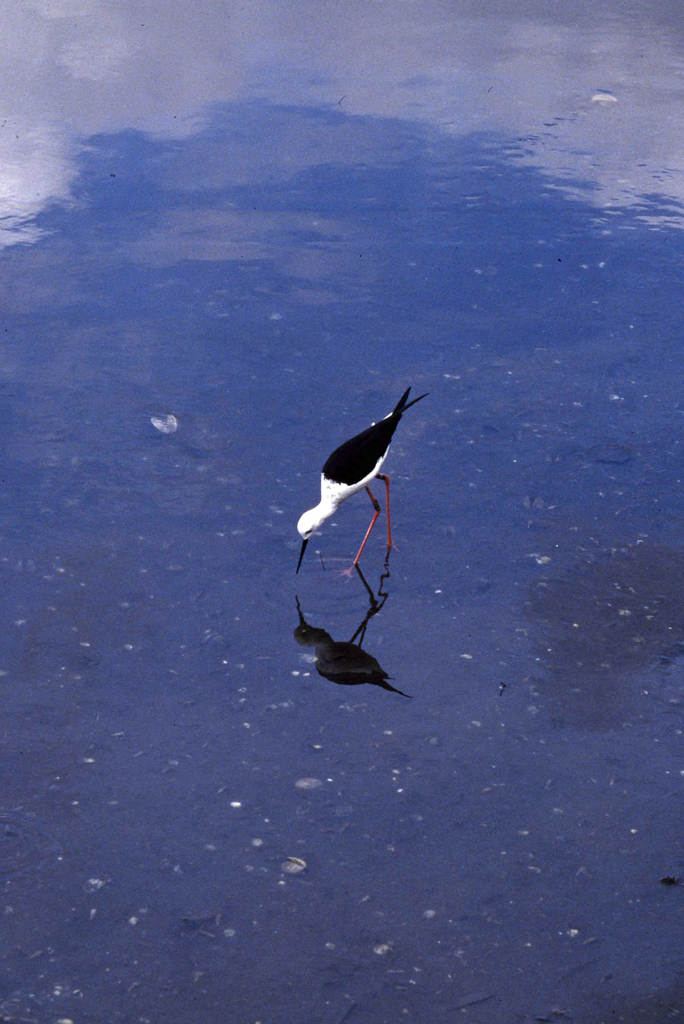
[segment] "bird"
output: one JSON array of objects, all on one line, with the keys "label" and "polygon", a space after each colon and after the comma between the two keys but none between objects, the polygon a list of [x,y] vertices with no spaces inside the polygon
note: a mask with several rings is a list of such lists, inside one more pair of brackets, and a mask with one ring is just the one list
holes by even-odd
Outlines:
[{"label": "bird", "polygon": [[296,528],[303,539],[296,574],[300,569],[309,538],[336,510],[340,503],[359,491],[365,488],[373,504],[374,514],[352,566],[345,571],[348,575],[357,564],[367,540],[380,513],[380,504],[373,495],[368,485],[376,478],[383,480],[386,487],[386,497],[388,552],[392,546],[389,504],[389,477],[379,472],[387,456],[392,438],[399,422],[406,410],[428,395],[428,392],[408,402],[410,386],[402,396],[391,413],[381,420],[345,442],[333,451],[323,466],[321,477],[321,499],[318,505],[302,514]]}]

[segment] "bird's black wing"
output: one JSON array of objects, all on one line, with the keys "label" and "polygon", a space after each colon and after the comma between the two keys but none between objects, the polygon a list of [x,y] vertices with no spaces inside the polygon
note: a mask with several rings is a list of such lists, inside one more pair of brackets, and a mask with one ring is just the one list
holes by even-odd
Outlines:
[{"label": "bird's black wing", "polygon": [[323,467],[322,473],[329,479],[343,484],[352,485],[371,473],[379,461],[386,453],[401,416],[393,414],[373,425],[342,444],[330,455]]}]

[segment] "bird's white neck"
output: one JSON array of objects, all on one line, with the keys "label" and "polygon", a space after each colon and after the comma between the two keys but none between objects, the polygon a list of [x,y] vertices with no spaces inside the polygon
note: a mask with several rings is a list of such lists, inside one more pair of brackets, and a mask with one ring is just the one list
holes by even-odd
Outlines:
[{"label": "bird's white neck", "polygon": [[298,523],[298,531],[302,537],[307,537],[321,526],[335,511],[345,496],[341,485],[329,480],[322,476],[321,483],[321,499],[318,505],[303,514]]}]

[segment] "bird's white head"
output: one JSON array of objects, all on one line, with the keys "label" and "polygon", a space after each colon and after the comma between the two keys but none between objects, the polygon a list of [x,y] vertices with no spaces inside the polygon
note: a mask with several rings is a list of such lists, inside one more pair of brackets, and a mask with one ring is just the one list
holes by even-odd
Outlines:
[{"label": "bird's white head", "polygon": [[334,510],[328,508],[324,509],[319,505],[302,514],[297,525],[298,532],[303,539],[307,540],[322,524],[330,516]]},{"label": "bird's white head", "polygon": [[334,508],[321,502],[318,506],[305,512],[300,518],[297,525],[298,532],[303,539],[297,569],[298,574],[304,555],[308,541],[311,536],[330,515],[334,512]]},{"label": "bird's white head", "polygon": [[322,476],[321,500],[317,506],[303,513],[298,522],[297,527],[299,534],[303,538],[297,570],[299,571],[308,541],[311,536],[335,511],[340,502],[339,486]]}]

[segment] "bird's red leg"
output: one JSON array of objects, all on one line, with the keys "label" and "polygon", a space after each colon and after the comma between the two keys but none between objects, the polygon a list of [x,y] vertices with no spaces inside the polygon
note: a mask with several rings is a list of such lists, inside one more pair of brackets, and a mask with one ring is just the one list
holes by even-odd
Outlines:
[{"label": "bird's red leg", "polygon": [[387,538],[388,536],[387,548],[388,552],[394,546],[392,540],[391,534],[390,519],[389,483],[389,476],[384,474],[377,474],[378,478],[384,480],[386,487],[386,502],[387,524]]},{"label": "bird's red leg", "polygon": [[342,575],[350,575],[359,560],[364,547],[380,513],[380,505],[376,498],[373,495],[369,487],[365,487],[373,504],[374,510],[373,517],[354,561],[351,567],[347,570],[343,570]]},{"label": "bird's red leg", "polygon": [[372,502],[374,509],[374,514],[360,548],[354,560],[352,568],[358,563],[360,556],[380,513],[380,505],[376,498],[373,495],[369,487],[366,487],[367,492]]}]

